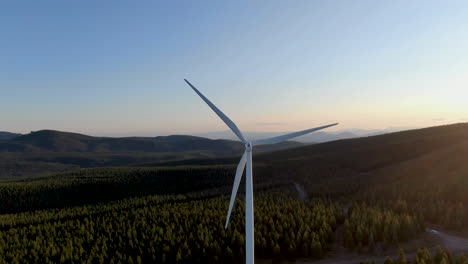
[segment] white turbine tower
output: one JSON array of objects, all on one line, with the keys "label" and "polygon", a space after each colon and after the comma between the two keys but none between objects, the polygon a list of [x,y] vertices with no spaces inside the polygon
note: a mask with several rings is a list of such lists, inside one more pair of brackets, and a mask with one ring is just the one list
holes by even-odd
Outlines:
[{"label": "white turbine tower", "polygon": [[266,139],[251,141],[247,140],[232,120],[231,120],[188,81],[184,79],[185,81],[208,105],[224,122],[237,136],[245,145],[245,151],[237,167],[226,221],[225,228],[228,226],[229,220],[239,186],[245,166],[247,165],[246,174],[246,208],[245,224],[246,234],[245,238],[246,248],[246,264],[254,264],[254,223],[253,190],[252,167],[252,150],[255,145],[273,144],[285,141],[306,134],[333,126],[337,125],[338,123],[328,125],[296,132]]}]

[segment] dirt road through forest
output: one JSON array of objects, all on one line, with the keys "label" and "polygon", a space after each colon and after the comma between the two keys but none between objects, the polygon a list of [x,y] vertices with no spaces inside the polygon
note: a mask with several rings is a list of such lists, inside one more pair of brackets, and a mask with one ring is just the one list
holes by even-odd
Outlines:
[{"label": "dirt road through forest", "polygon": [[447,234],[437,230],[429,228],[425,230],[430,233],[434,236],[440,241],[439,243],[441,247],[450,249],[451,251],[455,253],[462,252],[468,252],[468,239],[452,235]]},{"label": "dirt road through forest", "polygon": [[[342,251],[337,253],[336,256],[329,258],[321,260],[306,260],[308,259],[297,260],[294,262],[282,262],[280,263],[311,264],[357,264],[361,262],[370,261],[375,261],[375,263],[384,263],[387,256],[371,256],[361,255],[354,252],[350,252],[344,249]],[[450,235],[440,231],[433,229],[425,229],[434,239],[437,245],[443,248],[449,249],[455,254],[468,253],[468,239],[454,235]],[[407,259],[413,259],[415,256],[415,252],[406,253]],[[437,246],[434,247],[429,250],[433,253],[431,254],[435,254]],[[394,260],[398,258],[398,255],[394,254],[389,256]]]}]

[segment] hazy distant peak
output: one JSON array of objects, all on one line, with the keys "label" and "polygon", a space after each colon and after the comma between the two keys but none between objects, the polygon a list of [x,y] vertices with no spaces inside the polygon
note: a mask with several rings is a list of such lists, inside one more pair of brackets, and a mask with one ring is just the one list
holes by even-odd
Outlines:
[{"label": "hazy distant peak", "polygon": [[21,136],[21,134],[8,132],[4,131],[0,131],[0,140],[10,140],[16,138],[16,137]]},{"label": "hazy distant peak", "polygon": [[[347,139],[377,135],[400,131],[405,130],[405,128],[388,128],[380,130],[354,129],[350,129],[334,131],[320,131],[308,134],[294,139],[296,141],[306,143],[321,143],[343,139]],[[248,138],[252,140],[256,140],[276,136],[293,132],[294,131],[285,131],[283,132],[245,132],[244,135]],[[226,139],[235,140],[236,136],[230,131],[218,131],[220,132],[215,132],[199,133],[194,135],[215,139]]]}]

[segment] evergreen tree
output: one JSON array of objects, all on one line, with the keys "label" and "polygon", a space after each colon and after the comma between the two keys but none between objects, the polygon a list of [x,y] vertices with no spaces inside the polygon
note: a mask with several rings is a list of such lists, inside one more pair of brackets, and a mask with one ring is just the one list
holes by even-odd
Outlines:
[{"label": "evergreen tree", "polygon": [[384,264],[394,264],[394,261],[389,257],[387,257],[384,262]]},{"label": "evergreen tree", "polygon": [[396,264],[408,264],[406,257],[406,255],[403,249],[400,248],[399,252],[399,256],[396,262]]}]

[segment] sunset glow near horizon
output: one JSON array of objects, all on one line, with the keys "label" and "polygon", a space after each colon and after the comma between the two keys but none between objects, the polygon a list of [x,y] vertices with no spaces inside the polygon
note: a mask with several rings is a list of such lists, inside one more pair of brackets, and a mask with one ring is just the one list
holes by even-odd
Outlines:
[{"label": "sunset glow near horizon", "polygon": [[341,124],[328,131],[351,129],[381,129],[391,127],[421,127],[468,121],[468,1],[266,1],[258,2],[246,1],[222,2],[214,1],[142,1],[137,3],[125,1],[32,1],[3,3],[0,12],[0,113],[0,131],[27,133],[34,130],[51,129],[97,135],[152,135],[185,134],[227,130],[228,129],[182,79],[188,79],[244,131],[294,131],[337,122]]}]

